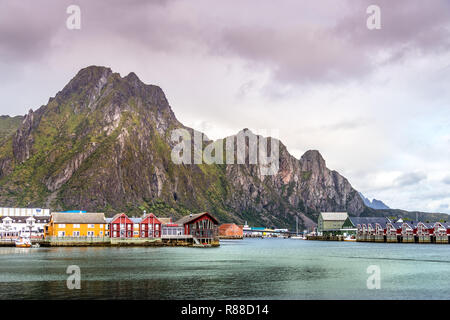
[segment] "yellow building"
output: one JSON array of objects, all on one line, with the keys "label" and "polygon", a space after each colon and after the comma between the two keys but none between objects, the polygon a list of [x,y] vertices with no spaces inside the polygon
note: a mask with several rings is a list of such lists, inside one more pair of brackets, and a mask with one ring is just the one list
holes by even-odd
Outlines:
[{"label": "yellow building", "polygon": [[107,227],[104,213],[52,213],[50,221],[45,227],[45,237],[102,237],[106,236]]}]

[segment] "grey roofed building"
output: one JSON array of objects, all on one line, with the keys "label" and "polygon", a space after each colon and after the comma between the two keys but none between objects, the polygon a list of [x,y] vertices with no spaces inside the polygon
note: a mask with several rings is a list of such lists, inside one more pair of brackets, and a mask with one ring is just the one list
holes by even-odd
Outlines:
[{"label": "grey roofed building", "polygon": [[363,225],[363,224],[367,225],[370,224],[374,227],[377,223],[378,224],[384,229],[386,228],[386,224],[391,222],[388,218],[384,217],[349,217],[348,219],[355,228],[358,224]]},{"label": "grey roofed building", "polygon": [[345,221],[347,220],[348,216],[347,212],[321,212],[318,218],[317,231],[320,233],[326,232],[330,232],[339,233]]},{"label": "grey roofed building", "polygon": [[340,220],[344,221],[346,220],[348,216],[347,212],[321,212],[320,215],[321,215],[323,220],[325,221],[329,221],[331,220],[336,221]]},{"label": "grey roofed building", "polygon": [[57,213],[52,213],[52,217],[53,223],[64,224],[105,224],[106,222],[104,213],[67,213],[55,212]]}]

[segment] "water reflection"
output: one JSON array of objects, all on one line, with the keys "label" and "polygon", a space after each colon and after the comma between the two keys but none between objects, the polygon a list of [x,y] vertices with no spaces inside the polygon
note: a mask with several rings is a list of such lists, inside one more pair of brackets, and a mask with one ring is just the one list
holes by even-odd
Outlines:
[{"label": "water reflection", "polygon": [[[247,239],[240,241],[224,242],[220,248],[206,250],[190,248],[103,248],[0,248],[0,299],[248,299],[398,299],[403,298],[426,299],[432,297],[438,299],[450,299],[450,290],[444,286],[450,281],[447,264],[450,260],[447,246],[432,246],[359,243],[300,241],[285,239]],[[382,289],[374,291],[366,288],[367,267],[374,264],[379,265],[382,272]],[[68,290],[66,286],[67,275],[66,270],[68,265],[78,265],[81,269],[81,290]]]}]

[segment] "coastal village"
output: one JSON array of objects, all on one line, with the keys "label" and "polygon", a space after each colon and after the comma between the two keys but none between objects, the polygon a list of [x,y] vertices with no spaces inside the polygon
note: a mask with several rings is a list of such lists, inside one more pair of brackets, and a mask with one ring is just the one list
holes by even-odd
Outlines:
[{"label": "coastal village", "polygon": [[104,213],[92,213],[81,211],[52,212],[48,209],[12,208],[0,208],[0,245],[5,246],[31,247],[33,244],[41,246],[177,246],[212,247],[220,245],[219,239],[242,239],[246,237],[260,238],[267,237],[278,237],[308,240],[376,242],[397,243],[450,243],[450,223],[445,221],[435,222],[411,221],[407,219],[392,219],[381,217],[353,217],[344,212],[323,212],[319,214],[317,225],[310,233],[306,230],[299,234],[298,229],[294,232],[287,229],[274,229],[229,223],[219,224],[218,220],[208,212],[187,215],[175,221],[166,217],[157,217],[152,213],[144,212],[142,217],[130,217],[123,213],[119,213],[110,218],[106,218]]},{"label": "coastal village", "polygon": [[438,221],[434,222],[426,221],[414,221],[407,219],[392,219],[385,217],[354,217],[350,216],[345,212],[323,212],[319,214],[317,229],[317,234],[309,237],[313,240],[345,240],[365,242],[407,243],[450,243],[450,223],[446,221]]},{"label": "coastal village", "polygon": [[[218,236],[218,222],[214,216],[206,212],[187,215],[174,222],[171,218],[158,218],[152,213],[145,213],[141,218],[129,217],[124,213],[120,213],[111,218],[106,218],[104,213],[92,213],[81,211],[51,212],[47,209],[9,208],[0,208],[0,244],[7,245],[30,246],[33,242],[43,246],[153,246],[163,245],[205,247],[219,245]],[[28,243],[20,242],[20,239],[27,239]]]}]

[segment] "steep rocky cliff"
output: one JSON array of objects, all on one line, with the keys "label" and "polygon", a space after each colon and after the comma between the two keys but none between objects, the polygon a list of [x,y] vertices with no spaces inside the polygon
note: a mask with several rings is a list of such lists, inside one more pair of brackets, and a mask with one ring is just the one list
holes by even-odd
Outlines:
[{"label": "steep rocky cliff", "polygon": [[[92,66],[81,70],[48,104],[28,113],[17,131],[0,145],[0,206],[49,206],[53,209],[80,209],[106,212],[110,215],[119,210],[139,215],[145,209],[161,215],[179,216],[189,212],[210,211],[222,221],[249,222],[255,224],[271,226],[294,226],[296,214],[304,227],[312,225],[319,211],[347,211],[354,215],[358,215],[368,210],[357,192],[344,177],[326,167],[325,161],[317,150],[308,151],[299,160],[291,156],[284,145],[279,141],[279,171],[274,175],[262,175],[260,165],[250,164],[174,164],[170,156],[175,142],[171,141],[171,129],[183,128],[192,133],[192,129],[184,127],[176,118],[161,88],[142,83],[134,73],[122,77],[108,68]],[[245,134],[248,138],[254,134],[246,129]]]},{"label": "steep rocky cliff", "polygon": [[23,116],[18,116],[12,117],[4,115],[0,116],[0,144],[17,130],[24,118]]}]

